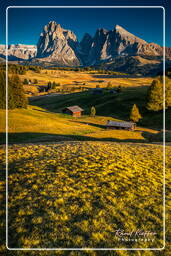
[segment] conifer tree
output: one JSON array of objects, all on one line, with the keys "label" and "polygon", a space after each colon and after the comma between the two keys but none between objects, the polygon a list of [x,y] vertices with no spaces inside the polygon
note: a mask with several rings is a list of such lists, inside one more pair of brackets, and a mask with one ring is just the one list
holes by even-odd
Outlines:
[{"label": "conifer tree", "polygon": [[146,108],[149,110],[154,111],[158,111],[163,109],[163,95],[164,91],[163,89],[163,85],[159,79],[155,80],[154,79],[151,85],[148,90],[147,95],[147,101]]},{"label": "conifer tree", "polygon": [[0,109],[5,109],[6,107],[6,76],[4,71],[0,71]]},{"label": "conifer tree", "polygon": [[25,95],[23,87],[19,78],[17,75],[13,75],[14,76],[10,76],[12,77],[8,79],[8,107],[9,109],[18,108],[27,108],[28,101]]},{"label": "conifer tree", "polygon": [[142,118],[142,117],[136,104],[134,104],[131,110],[130,116],[130,120],[136,123],[137,122]]},{"label": "conifer tree", "polygon": [[28,79],[25,78],[23,82],[23,84],[28,84],[28,82],[29,84]]},{"label": "conifer tree", "polygon": [[[9,109],[20,108],[26,108],[28,103],[28,101],[25,95],[23,87],[21,82],[18,76],[16,75],[12,75],[12,76],[8,78],[8,107]],[[6,107],[6,79],[5,74],[4,72],[0,72],[0,107],[1,109],[5,109]]]},{"label": "conifer tree", "polygon": [[167,78],[166,77],[165,88],[165,105],[166,109],[170,107],[171,107],[171,79]]},{"label": "conifer tree", "polygon": [[90,115],[91,117],[95,117],[96,113],[96,110],[94,106],[92,106],[91,109]]}]

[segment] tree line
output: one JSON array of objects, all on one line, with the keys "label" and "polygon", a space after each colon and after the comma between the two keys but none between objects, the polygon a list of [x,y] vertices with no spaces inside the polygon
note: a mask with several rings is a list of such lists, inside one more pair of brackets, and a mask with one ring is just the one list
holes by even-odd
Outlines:
[{"label": "tree line", "polygon": [[[162,111],[164,108],[167,109],[170,107],[171,107],[171,80],[167,77],[165,77],[165,87],[164,85],[164,81],[163,76],[160,76],[155,79],[152,82],[147,91],[146,102],[145,108],[149,111],[151,112],[155,112]],[[142,120],[142,116],[140,113],[138,106],[135,104],[134,104],[131,110],[130,116],[130,120],[134,122],[138,122],[141,118]],[[165,94],[165,98],[164,96]]]},{"label": "tree line", "polygon": [[[26,74],[26,71],[31,70],[37,73],[40,73],[40,70],[43,68],[39,66],[29,65],[22,65],[16,64],[18,65],[14,64],[8,64],[8,72],[11,74],[17,74],[21,75]],[[5,71],[6,69],[6,64],[2,64],[1,62],[0,67],[0,71]]]}]

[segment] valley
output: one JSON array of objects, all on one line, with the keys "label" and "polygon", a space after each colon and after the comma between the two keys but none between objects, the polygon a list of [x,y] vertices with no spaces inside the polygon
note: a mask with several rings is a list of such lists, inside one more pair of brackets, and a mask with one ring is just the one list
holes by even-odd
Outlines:
[{"label": "valley", "polygon": [[[109,74],[100,74],[96,71],[75,71],[42,69],[39,73],[29,70],[23,75],[18,75],[23,82],[25,78],[29,81],[37,80],[36,84],[31,83],[27,85],[23,85],[29,100],[29,106],[25,109],[16,109],[8,111],[9,123],[9,143],[24,143],[56,141],[81,140],[116,141],[121,142],[151,142],[155,141],[155,134],[157,135],[162,128],[162,112],[152,114],[147,112],[145,108],[146,96],[147,90],[152,81],[153,77],[133,77],[121,73],[113,75]],[[137,104],[143,117],[140,121],[135,131],[115,130],[106,130],[106,126],[107,120],[122,121],[129,121],[130,110],[133,104]],[[77,105],[84,109],[83,114],[80,118],[76,118],[61,112],[64,107]],[[5,111],[1,110],[1,133],[0,142],[5,143]],[[47,92],[39,92],[37,88],[46,86],[50,80],[60,85]],[[166,111],[166,121],[167,129],[171,129],[170,124],[170,109]],[[96,109],[96,117],[90,117],[90,111],[93,105]],[[119,85],[123,90],[119,93],[111,93],[117,89]],[[103,91],[99,94],[96,93],[96,87],[100,87]],[[160,141],[163,141],[161,136]]]}]

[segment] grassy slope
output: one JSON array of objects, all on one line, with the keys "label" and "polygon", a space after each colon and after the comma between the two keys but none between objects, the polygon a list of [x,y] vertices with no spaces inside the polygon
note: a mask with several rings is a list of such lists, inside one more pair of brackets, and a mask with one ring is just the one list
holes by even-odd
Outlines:
[{"label": "grassy slope", "polygon": [[[104,126],[108,119],[108,117],[102,116],[93,117],[85,116],[81,118],[75,118],[65,115],[58,113],[49,112],[39,107],[29,106],[29,109],[22,109],[13,110],[9,111],[9,143],[35,142],[42,141],[51,141],[74,140],[96,140],[119,141],[127,141],[144,142],[146,139],[146,134],[151,133],[155,133],[155,130],[145,129],[140,129],[135,132],[115,130],[115,131],[106,130]],[[5,142],[5,136],[4,132],[5,124],[5,111],[1,112],[1,118],[2,122],[1,130],[0,142],[3,143]]]},{"label": "grassy slope", "polygon": [[[95,106],[97,111],[97,115],[102,116],[111,116],[118,119],[123,120],[129,120],[130,111],[134,103],[137,104],[143,117],[144,118],[140,121],[140,125],[150,128],[158,129],[162,129],[163,112],[154,113],[156,112],[149,112],[145,109],[146,95],[147,91],[147,87],[143,86],[145,87],[140,87],[124,88],[122,93],[115,95],[109,93],[105,93],[102,95],[94,95],[90,92],[76,93],[68,95],[49,97],[43,97],[35,100],[31,100],[31,104],[41,107],[53,112],[60,112],[63,107],[75,105],[79,105],[85,110],[84,114],[89,114],[91,106]],[[167,129],[171,129],[171,109],[166,111],[166,125]]]},{"label": "grassy slope", "polygon": [[[22,146],[9,147],[9,237],[9,246],[14,247],[115,247],[162,247],[162,161],[162,147],[160,146],[110,143],[97,142],[72,143]],[[153,231],[158,233],[154,241],[144,242],[139,241],[135,242],[126,242],[116,241],[115,232],[118,227],[127,231],[141,229],[147,231]],[[142,254],[148,256],[158,255],[169,255],[169,248],[165,251],[153,252]],[[117,252],[110,255],[119,255],[126,256],[133,255],[133,252]],[[171,148],[167,148],[167,172],[169,171],[170,161],[169,157]],[[166,235],[167,239],[169,234],[168,229],[169,222],[167,218],[167,231]],[[2,218],[4,212],[3,207],[0,213]],[[3,152],[0,152],[0,157],[3,161]],[[5,182],[2,180],[0,184],[3,188]],[[38,255],[47,255],[42,252]],[[88,253],[87,255],[100,255]],[[12,251],[13,255],[19,255]],[[108,251],[103,255],[109,255]],[[169,181],[169,175],[166,180]],[[168,205],[167,212],[170,209]],[[3,222],[1,227],[5,226]],[[167,189],[167,197],[169,192]]]},{"label": "grassy slope", "polygon": [[[51,71],[43,70],[40,74],[30,71],[28,71],[26,75],[20,76],[23,80],[26,77],[32,79],[36,78],[42,84],[50,80],[54,80],[63,84],[74,84],[74,81],[80,81],[88,83],[90,87],[94,87],[100,79],[104,81],[100,86],[106,86],[107,82],[110,80],[115,87],[119,84],[126,87],[123,88],[123,92],[117,95],[106,93],[102,95],[94,95],[90,92],[75,93],[66,95],[56,96],[45,96],[30,98],[30,105],[27,110],[20,109],[9,111],[9,138],[11,143],[16,142],[56,141],[61,140],[77,139],[82,140],[94,139],[98,140],[133,141],[137,142],[144,141],[149,138],[149,136],[157,130],[162,128],[162,113],[148,113],[144,108],[146,93],[148,87],[143,85],[149,85],[152,78],[113,78],[113,76],[88,73],[84,72],[62,71]],[[129,115],[131,108],[134,103],[136,103],[140,109],[143,118],[139,125],[146,128],[141,128],[138,132],[120,131],[106,131],[103,127],[108,119],[129,120]],[[62,108],[73,105],[78,105],[82,107],[85,115],[89,115],[91,106],[96,106],[97,116],[96,118],[92,118],[85,116],[79,119],[71,118],[72,117],[60,113]],[[1,126],[0,130],[2,133],[0,139],[1,143],[5,141],[4,131],[5,123],[4,111],[0,111]],[[166,125],[167,129],[171,129],[171,110],[166,110]]]}]

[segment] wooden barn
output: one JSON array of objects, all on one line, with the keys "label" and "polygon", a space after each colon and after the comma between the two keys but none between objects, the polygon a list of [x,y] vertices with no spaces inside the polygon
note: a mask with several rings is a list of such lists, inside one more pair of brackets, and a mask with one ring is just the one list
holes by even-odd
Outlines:
[{"label": "wooden barn", "polygon": [[92,91],[93,94],[99,94],[97,95],[102,94],[103,94],[103,88],[93,88]]},{"label": "wooden barn", "polygon": [[80,117],[82,113],[84,110],[78,106],[69,106],[71,107],[67,107],[62,110],[63,113],[71,115],[74,117]]},{"label": "wooden barn", "polygon": [[107,129],[120,129],[129,130],[133,130],[131,131],[135,130],[136,126],[136,124],[132,122],[124,122],[114,121],[108,120],[106,126]]}]

